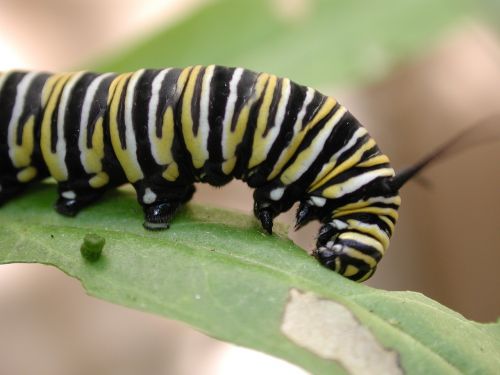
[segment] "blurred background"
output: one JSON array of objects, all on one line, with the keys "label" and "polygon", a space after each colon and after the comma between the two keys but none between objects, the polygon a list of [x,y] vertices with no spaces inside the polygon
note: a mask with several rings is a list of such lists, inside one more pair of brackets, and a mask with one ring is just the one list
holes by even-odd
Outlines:
[{"label": "blurred background", "polygon": [[[367,1],[289,0],[35,0],[0,0],[0,70],[19,68],[57,71],[80,69],[127,71],[139,68],[217,63],[271,72],[311,86],[337,98],[362,121],[398,170],[413,162],[475,121],[500,111],[500,6],[494,1],[455,0]],[[50,267],[38,265],[0,265],[0,374],[188,374],[303,373],[298,369],[274,358],[213,340],[181,324],[87,297],[78,283]],[[500,217],[500,142],[481,145],[434,165],[423,173],[431,187],[412,182],[403,189],[399,223],[389,251],[369,285],[390,290],[419,291],[474,320],[495,321],[500,313]],[[219,189],[199,185],[194,201],[251,212],[252,192],[238,181]],[[291,236],[304,249],[311,250],[318,227],[312,224]],[[292,223],[293,211],[279,218]]]}]

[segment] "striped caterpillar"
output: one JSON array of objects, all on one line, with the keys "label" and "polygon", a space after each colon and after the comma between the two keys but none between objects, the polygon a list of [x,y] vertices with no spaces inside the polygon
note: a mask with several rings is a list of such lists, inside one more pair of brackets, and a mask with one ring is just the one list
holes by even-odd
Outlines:
[{"label": "striped caterpillar", "polygon": [[74,216],[79,210],[97,200],[106,190],[130,181],[144,210],[146,228],[152,230],[166,229],[177,209],[193,197],[195,182],[205,182],[218,187],[234,178],[241,179],[254,189],[254,213],[266,231],[271,233],[274,218],[299,201],[296,229],[314,219],[322,223],[313,255],[325,266],[353,280],[363,281],[371,276],[387,248],[398,216],[400,187],[429,161],[423,162],[397,175],[364,127],[338,101],[315,90],[269,74],[211,65],[189,67],[184,69],[142,70],[125,74],[83,72],[55,74],[14,71],[0,74],[0,203],[6,202],[31,182],[51,176],[58,182],[58,198],[54,208],[63,215]]}]

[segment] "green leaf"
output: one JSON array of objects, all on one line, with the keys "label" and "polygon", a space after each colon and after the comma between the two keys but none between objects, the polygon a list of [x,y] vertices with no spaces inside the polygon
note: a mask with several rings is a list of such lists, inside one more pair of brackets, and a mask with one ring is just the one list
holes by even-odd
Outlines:
[{"label": "green leaf", "polygon": [[326,87],[332,84],[343,84],[375,79],[385,74],[395,65],[431,45],[438,34],[442,33],[480,13],[482,2],[471,0],[407,0],[403,1],[385,0],[370,1],[360,0],[312,0],[294,1],[305,5],[303,10],[290,19],[281,15],[285,12],[272,4],[281,3],[283,7],[288,6],[287,1],[247,0],[221,0],[210,3],[182,22],[163,30],[136,45],[128,46],[127,50],[101,63],[99,69],[105,71],[129,71],[147,67],[158,68],[173,66],[181,67],[197,64],[217,64],[231,66],[240,66],[258,71],[264,71],[288,77],[299,83],[315,86]]},{"label": "green leaf", "polygon": [[[288,360],[314,373],[344,373],[345,369],[353,371],[361,359],[352,357],[353,351],[346,351],[333,361],[328,351],[329,343],[348,348],[353,345],[368,358],[379,350],[406,373],[415,374],[444,373],[471,373],[492,374],[500,368],[500,323],[481,324],[467,320],[462,316],[419,294],[408,292],[385,292],[352,282],[322,267],[311,257],[282,235],[266,236],[252,217],[212,208],[190,205],[179,213],[169,230],[162,232],[150,232],[142,228],[142,211],[129,191],[118,191],[110,194],[101,202],[83,211],[75,218],[66,218],[55,213],[51,207],[56,198],[55,187],[49,183],[32,189],[25,195],[5,205],[0,211],[0,263],[36,262],[55,266],[70,275],[79,279],[89,294],[109,301],[183,321],[214,337],[266,352]],[[81,256],[80,251],[84,238],[90,231],[106,240],[101,257],[92,263]],[[347,336],[339,343],[343,327],[351,327]],[[300,335],[301,330],[310,333],[306,338]],[[382,362],[378,353],[374,359],[376,363]]]}]

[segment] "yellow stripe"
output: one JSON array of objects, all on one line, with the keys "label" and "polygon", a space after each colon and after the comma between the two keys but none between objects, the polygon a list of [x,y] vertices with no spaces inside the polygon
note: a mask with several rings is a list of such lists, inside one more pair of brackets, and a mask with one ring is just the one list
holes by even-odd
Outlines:
[{"label": "yellow stripe", "polygon": [[344,247],[344,252],[351,257],[355,259],[361,260],[368,264],[371,269],[377,265],[377,261],[372,257],[361,252],[360,251],[350,247]]},{"label": "yellow stripe", "polygon": [[92,138],[91,148],[86,148],[80,152],[82,152],[82,158],[85,158],[85,168],[87,173],[97,173],[88,181],[92,188],[101,188],[109,182],[109,177],[107,173],[102,170],[102,161],[104,157],[104,140],[103,117],[101,117],[96,121]]},{"label": "yellow stripe", "polygon": [[12,146],[12,162],[15,167],[18,168],[29,166],[31,163],[31,158],[34,148],[34,132],[35,116],[31,114],[24,125],[22,132],[22,140],[21,145],[18,145],[16,141]]},{"label": "yellow stripe", "polygon": [[[111,82],[109,86],[108,91],[107,103],[108,107],[109,107],[112,100],[114,96],[118,83],[121,81],[122,77],[125,74],[123,74],[115,77]],[[132,73],[126,73],[128,76]]]},{"label": "yellow stripe", "polygon": [[371,269],[365,274],[360,278],[355,280],[355,281],[360,283],[365,281],[370,278],[373,274],[375,270],[375,267],[374,267]]},{"label": "yellow stripe", "polygon": [[89,183],[91,187],[96,188],[96,189],[104,186],[108,184],[109,180],[109,175],[105,172],[99,172],[89,180]]},{"label": "yellow stripe", "polygon": [[[173,138],[175,129],[174,115],[172,107],[168,107],[163,116],[162,129],[162,138],[155,137],[154,143],[155,142],[160,160],[163,164],[168,165],[162,174],[163,178],[169,181],[176,181],[179,175],[179,170],[172,153]],[[176,85],[176,97],[179,97],[184,89],[192,67],[183,69],[178,78]]]},{"label": "yellow stripe", "polygon": [[85,139],[85,148],[81,150],[84,161],[85,168],[87,173],[99,173],[102,169],[102,160],[104,156],[104,150],[103,127],[103,118],[101,117],[96,121],[92,137],[91,148],[87,148],[87,143]]},{"label": "yellow stripe", "polygon": [[161,135],[162,136],[158,137],[155,131],[151,140],[154,146],[157,151],[158,162],[162,165],[166,165],[172,163],[174,160],[172,153],[172,147],[174,136],[174,118],[173,109],[170,105],[164,113],[162,123],[162,130]]},{"label": "yellow stripe", "polygon": [[389,243],[389,236],[378,226],[374,224],[369,224],[363,223],[357,220],[347,220],[350,229],[354,229],[359,231],[370,235],[378,240],[382,245],[384,250],[388,249]]},{"label": "yellow stripe", "polygon": [[399,206],[401,202],[400,196],[396,195],[391,197],[377,197],[346,204],[338,210],[348,210],[366,207],[374,205],[378,203],[387,204],[393,204]]},{"label": "yellow stripe", "polygon": [[377,207],[376,204],[379,203],[394,204],[399,206],[401,202],[400,196],[395,196],[391,198],[384,198],[383,202],[379,200],[375,199],[368,199],[370,200],[356,202],[344,205],[333,213],[334,218],[340,217],[356,213],[370,213],[377,214],[379,219],[385,222],[390,229],[391,233],[394,231],[394,223],[388,218],[385,216],[391,216],[396,222],[398,218],[397,210],[389,207]]},{"label": "yellow stripe", "polygon": [[64,74],[53,75],[48,81],[44,87],[44,91],[42,95],[42,103],[46,103],[41,129],[41,137],[40,141],[42,154],[51,175],[58,181],[65,181],[67,178],[67,172],[65,166],[61,164],[57,154],[51,151],[51,141],[52,133],[51,124],[55,109],[64,86],[71,77],[72,73],[62,73]]},{"label": "yellow stripe", "polygon": [[350,265],[347,265],[344,272],[343,271],[343,276],[348,277],[352,276],[358,273],[359,272],[359,268],[353,265],[349,264]]},{"label": "yellow stripe", "polygon": [[241,143],[247,128],[250,111],[255,102],[259,100],[263,93],[265,84],[270,76],[264,73],[258,76],[255,86],[254,95],[248,100],[240,111],[235,127],[234,131],[229,131],[227,135],[227,142],[226,147],[227,151],[227,155],[234,155],[223,163],[222,168],[223,172],[228,175],[233,171],[237,160],[235,153],[237,148]]},{"label": "yellow stripe", "polygon": [[110,113],[110,133],[112,146],[119,162],[126,175],[129,182],[133,183],[143,178],[142,172],[137,162],[135,155],[130,155],[128,148],[122,149],[121,145],[118,126],[118,118],[119,106],[122,94],[124,90],[127,79],[131,77],[134,73],[125,73],[118,76],[111,85],[112,88],[116,85],[112,95],[109,113]]},{"label": "yellow stripe", "polygon": [[383,168],[372,171],[369,171],[362,174],[349,179],[341,183],[335,184],[330,186],[323,190],[322,195],[327,198],[337,198],[346,194],[348,194],[357,190],[366,184],[380,177],[389,176],[394,176],[394,170],[391,168]]},{"label": "yellow stripe", "polygon": [[376,145],[375,141],[371,138],[360,147],[347,159],[335,168],[324,177],[320,179],[317,177],[308,191],[310,192],[315,190],[322,186],[335,177],[356,165],[360,161],[363,154],[368,150],[372,148]]},{"label": "yellow stripe", "polygon": [[254,134],[252,153],[248,166],[249,169],[254,167],[266,159],[266,143],[269,142],[269,132],[266,138],[263,135],[265,131],[269,117],[269,110],[272,102],[273,96],[277,83],[277,77],[273,75],[270,75],[261,105],[259,111],[256,123],[256,128]]},{"label": "yellow stripe", "polygon": [[385,222],[390,229],[390,233],[393,233],[394,231],[395,226],[394,224],[388,217],[384,216],[379,216],[378,218]]},{"label": "yellow stripe", "polygon": [[328,97],[314,117],[308,124],[293,137],[291,142],[289,146],[283,151],[275,165],[273,170],[268,177],[268,181],[274,179],[281,171],[284,166],[296,152],[306,134],[318,124],[323,118],[329,114],[336,104],[336,101],[332,98]]},{"label": "yellow stripe", "polygon": [[43,109],[47,104],[47,102],[52,91],[58,80],[68,74],[66,73],[61,73],[59,74],[55,74],[50,76],[46,81],[43,88],[41,98],[41,105]]},{"label": "yellow stripe", "polygon": [[178,78],[176,85],[176,89],[177,95],[179,95],[183,92],[190,73],[193,68],[194,67],[187,67],[182,70]]},{"label": "yellow stripe", "polygon": [[182,101],[182,110],[181,119],[184,139],[186,146],[192,157],[193,166],[198,169],[204,165],[205,159],[200,134],[196,135],[194,134],[193,127],[194,123],[191,110],[193,97],[197,78],[201,70],[202,66],[195,66],[193,69],[186,86]]},{"label": "yellow stripe", "polygon": [[383,255],[384,251],[384,247],[380,242],[373,238],[367,235],[356,232],[348,231],[340,234],[338,239],[344,240],[348,240],[355,241],[362,244],[373,248],[381,254]]},{"label": "yellow stripe", "polygon": [[179,175],[178,169],[172,153],[172,148],[174,136],[174,116],[172,107],[168,107],[163,116],[162,131],[162,137],[157,137],[155,133],[153,141],[158,152],[159,161],[164,165],[168,165],[164,177],[165,178],[170,181],[175,181]]},{"label": "yellow stripe", "polygon": [[396,221],[398,218],[398,214],[396,210],[392,208],[384,207],[385,208],[377,207],[367,207],[363,208],[350,210],[346,210],[334,211],[333,218],[337,218],[342,217],[348,215],[359,213],[368,213],[375,214],[381,216],[388,216],[392,217]]},{"label": "yellow stripe", "polygon": [[291,165],[287,167],[285,171],[281,175],[280,179],[283,184],[288,185],[298,180],[308,169],[314,162],[323,149],[325,144],[333,130],[347,111],[344,106],[340,106],[334,114],[317,134],[312,142],[306,149],[302,150]]},{"label": "yellow stripe", "polygon": [[330,157],[329,162],[324,165],[316,178],[315,182],[321,180],[329,173],[333,170],[336,165],[340,155],[344,153],[355,145],[357,141],[367,134],[367,130],[363,127],[359,127],[355,132],[346,144],[344,145],[336,152]]},{"label": "yellow stripe", "polygon": [[378,155],[376,156],[371,158],[367,160],[356,165],[358,167],[371,167],[376,165],[385,164],[390,162],[389,158],[385,155]]},{"label": "yellow stripe", "polygon": [[34,178],[36,177],[37,173],[38,172],[36,168],[32,166],[28,166],[17,173],[16,177],[19,182],[25,183],[30,181]]}]

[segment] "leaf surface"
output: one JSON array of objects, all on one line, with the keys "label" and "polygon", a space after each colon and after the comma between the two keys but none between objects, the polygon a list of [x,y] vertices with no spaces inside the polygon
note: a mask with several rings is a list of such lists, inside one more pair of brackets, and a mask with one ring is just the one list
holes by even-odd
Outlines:
[{"label": "leaf surface", "polygon": [[[73,218],[61,217],[50,208],[56,197],[54,185],[42,184],[4,206],[0,211],[0,263],[35,262],[54,266],[80,281],[89,294],[116,303],[182,321],[214,337],[281,357],[314,373],[344,373],[347,362],[319,356],[316,347],[297,341],[282,329],[287,309],[295,292],[314,296],[316,301],[330,301],[340,306],[358,322],[356,328],[365,327],[381,349],[394,353],[403,373],[420,374],[435,372],[444,373],[494,373],[500,366],[500,325],[475,323],[420,294],[409,292],[386,292],[352,282],[322,267],[303,250],[281,235],[268,236],[260,229],[255,219],[242,214],[194,205],[190,205],[181,211],[168,231],[150,232],[142,228],[142,212],[133,195],[126,191],[117,191]],[[102,257],[96,262],[87,261],[80,255],[80,247],[87,233],[95,233],[106,239]],[[290,323],[314,330],[309,319],[296,319]],[[303,311],[304,317],[327,311],[320,307],[311,311]],[[342,321],[333,316],[333,322],[325,322],[326,331],[331,324],[342,327]],[[325,338],[335,343],[336,337]]]}]

